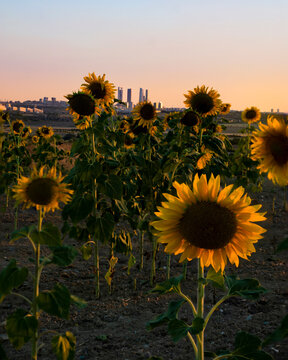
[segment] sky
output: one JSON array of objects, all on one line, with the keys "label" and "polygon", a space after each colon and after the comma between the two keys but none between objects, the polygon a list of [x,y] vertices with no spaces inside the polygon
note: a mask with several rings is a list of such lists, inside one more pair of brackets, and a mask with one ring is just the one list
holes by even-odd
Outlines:
[{"label": "sky", "polygon": [[64,96],[78,90],[83,82],[83,77],[93,72],[97,75],[106,74],[106,79],[118,86],[123,87],[125,101],[127,88],[132,88],[132,101],[137,102],[140,87],[149,89],[149,97],[152,102],[161,102],[167,107],[182,107],[185,93],[199,85],[211,86],[220,93],[222,101],[231,103],[233,110],[241,110],[254,105],[262,111],[278,110],[288,112],[287,86],[288,82],[288,0],[100,0],[17,0],[9,1],[1,0],[0,57],[0,100],[33,100],[48,96],[63,100]]}]

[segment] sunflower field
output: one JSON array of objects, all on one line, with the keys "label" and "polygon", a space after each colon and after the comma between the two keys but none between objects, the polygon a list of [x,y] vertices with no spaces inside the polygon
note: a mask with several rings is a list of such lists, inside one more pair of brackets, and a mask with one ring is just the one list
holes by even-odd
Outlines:
[{"label": "sunflower field", "polygon": [[225,116],[230,112],[231,105],[223,101],[215,89],[202,85],[184,94],[185,110],[161,115],[148,99],[136,105],[129,116],[121,116],[117,105],[125,105],[115,98],[115,86],[104,77],[90,73],[78,90],[66,95],[68,109],[74,121],[72,140],[65,141],[48,123],[34,130],[19,119],[11,119],[8,112],[0,112],[0,207],[1,211],[0,304],[0,359],[50,359],[189,360],[219,359],[232,360],[288,360],[288,202],[286,193],[288,182],[288,119],[273,113],[265,117],[256,106],[247,107],[241,114],[243,125],[242,133],[230,135],[224,131],[229,122]]}]

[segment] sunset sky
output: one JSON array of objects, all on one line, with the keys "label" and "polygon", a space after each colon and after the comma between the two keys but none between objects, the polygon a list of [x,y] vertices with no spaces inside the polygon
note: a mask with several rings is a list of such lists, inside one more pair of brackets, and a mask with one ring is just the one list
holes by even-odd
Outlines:
[{"label": "sunset sky", "polygon": [[288,0],[180,0],[76,0],[14,0],[1,2],[0,59],[0,100],[31,100],[54,96],[60,100],[63,96],[79,89],[85,75],[92,72],[99,76],[105,73],[108,80],[124,88],[125,100],[128,87],[133,89],[133,101],[137,102],[139,87],[148,88],[151,101],[162,101],[165,106],[183,106],[184,94],[198,85],[204,85],[215,88],[220,93],[222,101],[231,103],[234,110],[240,110],[255,105],[263,111],[277,110],[288,112],[288,20]]}]

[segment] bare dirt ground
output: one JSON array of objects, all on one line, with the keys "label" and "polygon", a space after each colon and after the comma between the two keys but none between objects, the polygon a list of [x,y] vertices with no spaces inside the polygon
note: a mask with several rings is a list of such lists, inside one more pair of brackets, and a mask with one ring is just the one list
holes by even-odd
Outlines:
[{"label": "bare dirt ground", "polygon": [[[147,333],[145,324],[160,313],[165,312],[171,299],[178,299],[175,295],[156,296],[150,293],[149,276],[151,260],[151,245],[147,241],[145,251],[145,263],[144,271],[140,272],[137,264],[127,276],[127,258],[120,254],[113,281],[113,292],[110,296],[104,277],[108,267],[108,252],[106,248],[101,247],[101,298],[97,300],[94,295],[93,267],[91,261],[86,262],[79,256],[73,264],[66,268],[50,267],[44,270],[41,280],[41,290],[52,288],[57,281],[69,288],[70,292],[86,300],[88,306],[84,309],[71,308],[70,320],[61,320],[45,315],[41,316],[41,330],[56,330],[63,333],[67,330],[72,331],[77,339],[76,359],[83,360],[101,359],[134,360],[146,360],[153,355],[160,356],[165,360],[186,360],[194,359],[190,343],[185,338],[174,344],[167,332],[165,325]],[[255,334],[263,339],[277,327],[288,311],[288,251],[275,254],[276,245],[288,234],[288,213],[283,210],[283,191],[266,180],[263,193],[251,194],[252,198],[256,199],[255,203],[262,203],[269,219],[263,225],[268,230],[264,238],[256,244],[257,253],[252,254],[250,261],[242,260],[238,269],[228,264],[226,274],[238,273],[241,278],[257,278],[269,292],[256,301],[250,301],[237,298],[231,299],[224,303],[211,319],[205,335],[206,351],[213,351],[225,348],[232,349],[235,336],[240,330]],[[12,258],[16,258],[19,264],[31,267],[28,258],[32,256],[32,249],[26,241],[21,240],[9,245],[9,238],[13,229],[14,211],[12,202],[5,213],[1,212],[0,221],[0,271],[4,268]],[[0,339],[11,360],[29,359],[30,345],[26,345],[19,351],[14,350],[6,337],[3,322],[7,316],[17,308],[26,306],[20,298],[8,296],[0,306]],[[183,284],[183,292],[189,294],[195,301],[196,264],[192,261],[188,266],[187,280]],[[287,340],[264,348],[277,360],[288,360],[288,344]],[[20,210],[19,227],[37,222],[36,213],[32,210]],[[166,258],[161,247],[157,259],[157,282],[165,280],[165,272]],[[48,337],[44,337],[45,345],[39,352],[39,359],[56,359],[52,353]],[[206,291],[205,306],[206,314],[213,302],[213,290],[207,286]],[[178,263],[177,257],[172,258],[172,275],[178,276],[182,271],[182,265]],[[47,215],[46,220],[61,226],[61,213]],[[20,287],[19,292],[31,297],[32,292],[31,281]],[[184,320],[191,320],[189,309],[184,307],[179,316]],[[138,256],[138,243],[134,238],[134,255]],[[272,200],[275,195],[275,213],[272,217]],[[79,245],[75,240],[67,239],[66,244]],[[2,208],[6,199],[1,196],[0,203]],[[221,291],[216,291],[216,300],[221,297]],[[136,290],[134,285],[136,278]]]}]

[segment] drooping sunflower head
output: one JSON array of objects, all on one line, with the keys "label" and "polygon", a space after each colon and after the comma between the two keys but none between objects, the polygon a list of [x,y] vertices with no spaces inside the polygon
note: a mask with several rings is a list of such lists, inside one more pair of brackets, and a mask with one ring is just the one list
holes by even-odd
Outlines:
[{"label": "drooping sunflower head", "polygon": [[258,122],[259,121],[261,117],[261,113],[259,109],[256,107],[252,106],[251,108],[247,108],[241,113],[241,117],[242,121],[243,121],[249,124],[252,123]]},{"label": "drooping sunflower head", "polygon": [[65,96],[68,100],[69,105],[67,109],[74,117],[78,119],[79,117],[90,116],[97,112],[95,101],[95,99],[90,94],[83,92],[79,91],[74,93],[66,96]]},{"label": "drooping sunflower head", "polygon": [[109,106],[113,103],[115,95],[115,89],[114,85],[107,80],[105,80],[105,73],[101,76],[96,76],[94,72],[84,77],[84,79],[86,83],[82,84],[81,89],[85,92],[92,95],[96,102],[97,106],[104,107]]},{"label": "drooping sunflower head", "polygon": [[185,105],[204,117],[211,115],[216,115],[220,108],[221,104],[220,96],[218,92],[212,88],[208,90],[209,88],[202,85],[201,87],[197,86],[193,91],[188,91],[188,94],[183,95],[187,98],[184,102]]},{"label": "drooping sunflower head", "polygon": [[201,150],[202,154],[201,155],[197,161],[197,165],[196,165],[198,170],[201,170],[205,168],[206,166],[211,160],[213,156],[213,152],[212,152],[203,145],[202,144]]},{"label": "drooping sunflower head", "polygon": [[132,125],[130,129],[134,136],[137,136],[141,134],[149,134],[150,136],[154,136],[157,130],[157,127],[155,126],[148,127],[141,125],[137,125],[137,123],[136,123]]},{"label": "drooping sunflower head", "polygon": [[38,132],[36,132],[40,135],[39,136],[44,138],[47,139],[51,138],[54,134],[53,128],[51,127],[49,127],[45,125],[43,126],[39,128],[38,127]]},{"label": "drooping sunflower head", "polygon": [[187,111],[182,118],[181,117],[180,123],[186,126],[191,127],[191,126],[193,127],[199,125],[200,121],[199,115],[196,112],[192,111]]},{"label": "drooping sunflower head", "polygon": [[39,142],[39,136],[35,135],[33,136],[32,137],[32,141],[35,145],[36,144]]},{"label": "drooping sunflower head", "polygon": [[21,136],[23,139],[27,139],[28,137],[31,133],[32,132],[31,127],[27,126],[29,127],[24,127],[22,131]]},{"label": "drooping sunflower head", "polygon": [[229,113],[231,108],[231,104],[227,103],[222,103],[220,107],[220,113],[221,115],[225,115]]},{"label": "drooping sunflower head", "polygon": [[12,132],[16,135],[20,135],[22,132],[25,126],[24,122],[21,120],[16,120],[12,122]]},{"label": "drooping sunflower head", "polygon": [[259,123],[259,130],[254,131],[253,133],[251,149],[252,159],[259,161],[259,166],[260,172],[268,172],[268,178],[279,185],[284,186],[288,184],[288,125],[284,119],[278,119],[272,116],[268,116],[267,121],[267,125]]},{"label": "drooping sunflower head", "polygon": [[157,117],[157,113],[155,108],[152,103],[148,101],[144,101],[137,104],[132,111],[132,115],[135,121],[137,121],[139,125],[149,127],[153,126],[153,122],[155,121]]},{"label": "drooping sunflower head", "polygon": [[228,186],[220,190],[220,176],[215,178],[212,174],[208,182],[205,175],[195,176],[192,190],[185,184],[173,183],[178,195],[163,194],[168,201],[162,203],[162,207],[158,207],[159,212],[154,213],[161,219],[150,223],[158,232],[158,242],[166,244],[165,251],[169,253],[182,254],[180,260],[199,258],[202,267],[212,266],[216,272],[224,270],[228,258],[232,264],[239,265],[239,257],[246,259],[255,251],[254,243],[258,242],[265,230],[254,222],[266,220],[264,213],[257,212],[262,205],[251,205],[251,200],[244,192],[244,188],[240,187],[232,191],[233,185]]},{"label": "drooping sunflower head", "polygon": [[67,184],[62,183],[63,178],[60,172],[57,177],[56,168],[52,168],[45,173],[45,168],[43,167],[38,171],[34,169],[30,177],[31,178],[22,177],[18,180],[18,184],[13,187],[15,201],[20,203],[24,203],[24,207],[27,208],[34,206],[39,210],[41,209],[45,212],[59,208],[59,201],[66,203],[70,201],[73,191],[68,189]]}]

